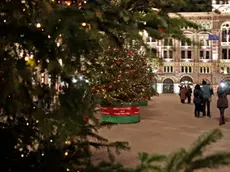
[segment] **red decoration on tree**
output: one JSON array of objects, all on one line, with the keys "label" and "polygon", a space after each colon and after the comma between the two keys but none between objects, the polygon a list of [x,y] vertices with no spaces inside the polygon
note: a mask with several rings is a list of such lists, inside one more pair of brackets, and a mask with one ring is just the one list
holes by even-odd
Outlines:
[{"label": "red decoration on tree", "polygon": [[111,85],[109,85],[108,88],[111,89],[114,87]]},{"label": "red decoration on tree", "polygon": [[110,100],[110,101],[107,102],[110,104],[114,103]]},{"label": "red decoration on tree", "polygon": [[132,72],[132,73],[136,71],[137,70],[132,69],[132,70],[129,71]]},{"label": "red decoration on tree", "polygon": [[87,116],[83,116],[83,121],[84,123],[88,123],[89,120]]},{"label": "red decoration on tree", "polygon": [[130,56],[133,54],[130,52],[129,51],[127,55]]},{"label": "red decoration on tree", "polygon": [[94,86],[92,89],[92,92],[96,92],[97,90]]},{"label": "red decoration on tree", "polygon": [[120,80],[121,76],[119,75],[117,79],[118,80]]},{"label": "red decoration on tree", "polygon": [[164,31],[165,33],[165,28],[159,28],[158,31],[163,33]]},{"label": "red decoration on tree", "polygon": [[120,63],[120,60],[117,60],[116,63],[118,65],[120,65],[121,61]]}]

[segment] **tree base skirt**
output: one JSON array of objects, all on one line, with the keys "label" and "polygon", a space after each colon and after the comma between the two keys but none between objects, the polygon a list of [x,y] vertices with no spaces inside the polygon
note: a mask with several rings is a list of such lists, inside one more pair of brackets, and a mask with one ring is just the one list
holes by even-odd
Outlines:
[{"label": "tree base skirt", "polygon": [[137,115],[131,116],[107,116],[101,115],[100,118],[101,121],[106,122],[120,124],[125,124],[136,123],[140,122],[140,116],[138,113]]},{"label": "tree base skirt", "polygon": [[139,101],[139,106],[148,106],[148,101],[141,101],[140,103]]}]

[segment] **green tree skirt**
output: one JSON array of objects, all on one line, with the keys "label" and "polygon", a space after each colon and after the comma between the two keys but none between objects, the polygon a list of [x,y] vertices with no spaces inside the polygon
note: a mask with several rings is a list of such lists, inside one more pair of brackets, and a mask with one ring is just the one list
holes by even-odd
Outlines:
[{"label": "green tree skirt", "polygon": [[139,106],[148,106],[148,101],[141,101],[140,103],[139,101]]},{"label": "green tree skirt", "polygon": [[101,115],[100,118],[101,121],[112,123],[123,124],[136,123],[140,122],[140,115],[138,114],[139,115],[129,116],[107,116]]}]

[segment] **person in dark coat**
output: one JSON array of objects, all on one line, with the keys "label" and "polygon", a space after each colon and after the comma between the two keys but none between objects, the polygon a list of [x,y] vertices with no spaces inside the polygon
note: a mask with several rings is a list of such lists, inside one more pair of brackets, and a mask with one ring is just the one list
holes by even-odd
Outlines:
[{"label": "person in dark coat", "polygon": [[190,86],[188,86],[187,91],[188,104],[192,103],[191,102],[191,100],[192,90]]},{"label": "person in dark coat", "polygon": [[194,113],[195,117],[199,117],[200,116],[200,112],[204,110],[202,108],[203,96],[202,96],[203,94],[199,84],[198,83],[195,87],[194,92],[194,97],[193,102],[195,106],[195,108]]},{"label": "person in dark coat", "polygon": [[[203,99],[203,115],[205,118],[206,114],[208,117],[211,117],[210,109],[211,99],[211,87],[207,84],[205,80],[203,80],[202,83]],[[206,112],[206,108],[207,110],[207,115]]]},{"label": "person in dark coat", "polygon": [[218,108],[220,112],[219,125],[221,125],[225,124],[225,120],[224,113],[226,108],[228,108],[227,90],[226,86],[224,82],[221,82],[217,90],[217,94],[218,98],[217,103],[217,108]]}]

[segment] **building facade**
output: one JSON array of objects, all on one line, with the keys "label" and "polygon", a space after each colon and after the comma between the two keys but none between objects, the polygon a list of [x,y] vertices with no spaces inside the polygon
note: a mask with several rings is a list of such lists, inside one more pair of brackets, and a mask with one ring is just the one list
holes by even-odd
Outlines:
[{"label": "building facade", "polygon": [[[184,84],[193,86],[196,84],[200,84],[204,79],[215,88],[220,82],[222,80],[230,81],[230,0],[224,4],[217,0],[212,0],[213,8],[213,12],[199,12],[179,13],[184,17],[201,25],[203,29],[201,30],[197,30],[190,28],[183,28],[185,35],[193,41],[199,43],[198,45],[168,38],[163,40],[155,40],[148,36],[144,31],[143,36],[148,45],[150,50],[153,49],[157,52],[158,57],[162,59],[163,63],[160,65],[153,64],[152,67],[156,75],[155,85],[158,93],[179,93],[179,85]],[[177,16],[174,14],[169,14],[173,17]]]}]

